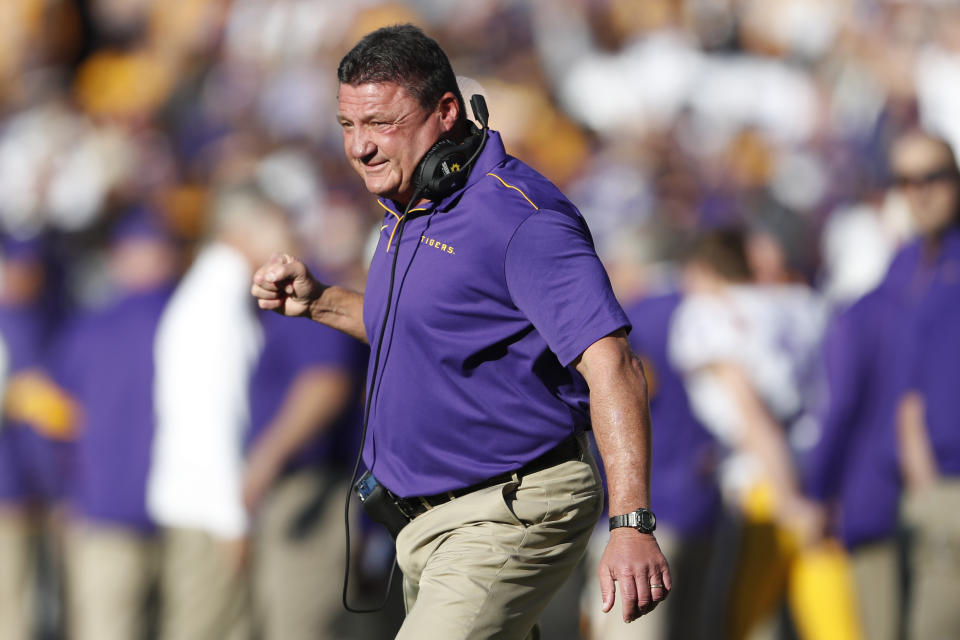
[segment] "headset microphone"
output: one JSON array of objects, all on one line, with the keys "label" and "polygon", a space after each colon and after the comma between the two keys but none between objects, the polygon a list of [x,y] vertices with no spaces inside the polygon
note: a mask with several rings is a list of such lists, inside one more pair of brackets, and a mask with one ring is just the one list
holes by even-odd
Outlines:
[{"label": "headset microphone", "polygon": [[415,169],[413,182],[414,192],[397,224],[384,314],[375,350],[361,431],[361,442],[344,505],[344,516],[346,535],[346,558],[342,597],[342,602],[346,610],[355,613],[372,613],[382,610],[387,604],[397,566],[396,555],[391,569],[384,599],[378,607],[371,609],[356,609],[348,603],[348,589],[350,562],[350,504],[353,486],[357,479],[366,436],[373,396],[372,392],[377,376],[384,337],[392,304],[397,262],[402,234],[410,211],[422,197],[436,201],[452,194],[465,185],[472,166],[483,149],[489,136],[488,113],[484,98],[478,94],[473,94],[470,101],[474,116],[481,126],[480,130],[470,120],[466,123],[470,132],[464,141],[458,144],[448,139],[441,139],[428,150]]}]

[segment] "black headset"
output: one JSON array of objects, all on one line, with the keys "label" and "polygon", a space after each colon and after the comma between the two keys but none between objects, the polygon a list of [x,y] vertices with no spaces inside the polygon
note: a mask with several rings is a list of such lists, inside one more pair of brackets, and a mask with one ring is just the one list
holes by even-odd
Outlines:
[{"label": "black headset", "polygon": [[488,135],[488,112],[484,97],[475,93],[470,100],[472,110],[475,118],[482,128],[478,129],[474,122],[466,121],[469,133],[462,143],[457,143],[447,138],[441,138],[426,152],[415,169],[412,183],[416,193],[431,200],[438,200],[455,192],[465,185],[470,168],[485,145]]},{"label": "black headset", "polygon": [[374,609],[360,609],[352,607],[348,602],[350,563],[350,505],[363,453],[373,396],[372,392],[377,376],[384,336],[391,309],[401,237],[411,210],[422,197],[436,201],[454,193],[465,185],[472,166],[485,146],[489,133],[487,106],[483,97],[475,93],[470,100],[474,116],[481,126],[479,130],[473,122],[466,121],[470,132],[460,145],[446,138],[438,140],[424,155],[415,169],[413,180],[414,192],[397,224],[395,235],[394,253],[391,265],[385,309],[374,356],[361,430],[361,441],[344,505],[344,517],[346,542],[345,553],[346,558],[342,594],[342,602],[346,610],[355,613],[372,613],[382,610],[387,604],[397,566],[396,555],[391,569],[383,601]]}]

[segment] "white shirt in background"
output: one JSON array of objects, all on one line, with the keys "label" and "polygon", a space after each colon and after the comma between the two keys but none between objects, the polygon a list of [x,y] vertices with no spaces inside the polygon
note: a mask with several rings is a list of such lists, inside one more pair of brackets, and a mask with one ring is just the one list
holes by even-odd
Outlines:
[{"label": "white shirt in background", "polygon": [[[730,287],[723,295],[693,294],[686,297],[676,312],[669,337],[668,351],[672,364],[683,374],[693,413],[718,440],[733,449],[744,428],[744,417],[724,382],[708,367],[712,364],[725,363],[737,365],[744,374],[770,415],[786,429],[809,408],[809,397],[816,370],[818,348],[825,322],[825,306],[809,287],[797,285],[766,286],[746,285]],[[725,463],[721,473],[723,486],[734,489],[749,483],[758,469],[756,462],[744,455],[733,455]]]},{"label": "white shirt in background", "polygon": [[241,493],[244,437],[249,425],[248,385],[264,339],[249,290],[251,274],[249,265],[240,253],[225,244],[213,244],[203,249],[175,292],[161,318],[155,342],[155,402],[157,421],[147,493],[148,511],[161,526],[200,529],[227,539],[244,536],[248,524]]}]

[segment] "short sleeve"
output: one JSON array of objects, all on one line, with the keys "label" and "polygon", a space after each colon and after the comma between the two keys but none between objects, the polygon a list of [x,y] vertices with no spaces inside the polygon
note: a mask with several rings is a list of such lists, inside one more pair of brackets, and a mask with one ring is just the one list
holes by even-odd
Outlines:
[{"label": "short sleeve", "polygon": [[619,329],[630,327],[630,323],[613,293],[608,276],[597,255],[585,223],[582,219],[555,211],[542,209],[527,218],[516,230],[507,248],[505,260],[505,274],[509,292],[514,303],[530,320],[563,365],[567,366],[582,354],[584,350],[599,339]]}]

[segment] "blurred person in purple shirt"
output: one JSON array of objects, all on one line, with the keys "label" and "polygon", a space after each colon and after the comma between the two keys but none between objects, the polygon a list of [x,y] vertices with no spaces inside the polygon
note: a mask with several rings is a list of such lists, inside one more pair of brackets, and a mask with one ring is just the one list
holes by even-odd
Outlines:
[{"label": "blurred person in purple shirt", "polygon": [[359,443],[362,374],[367,356],[367,348],[339,331],[307,321],[290,322],[273,313],[260,312],[265,345],[250,382],[251,423],[243,488],[245,504],[252,514],[253,591],[260,632],[265,640],[317,640],[336,637],[334,625],[342,608],[340,584],[330,576],[339,575],[345,551],[340,497],[348,486],[351,458]]},{"label": "blurred person in purple shirt", "polygon": [[39,373],[45,362],[52,324],[49,311],[44,303],[48,272],[44,242],[40,237],[24,240],[5,238],[0,253],[0,279],[0,348],[5,354],[4,414],[0,420],[0,638],[18,640],[30,638],[35,630],[37,610],[36,587],[39,578],[35,562],[37,551],[34,545],[44,512],[62,500],[71,451],[67,429],[71,410],[45,383]]},{"label": "blurred person in purple shirt", "polygon": [[[506,152],[498,133],[482,134],[467,122],[464,104],[445,53],[418,29],[407,24],[368,33],[340,63],[339,116],[346,156],[386,212],[364,294],[320,284],[297,258],[283,254],[256,272],[252,289],[261,306],[291,316],[308,316],[372,345],[368,381],[369,433],[363,453],[366,466],[382,488],[380,504],[392,518],[408,613],[397,638],[537,638],[536,618],[579,561],[602,506],[602,486],[582,432],[592,426],[608,472],[612,532],[598,572],[604,611],[621,601],[623,618],[631,621],[652,610],[671,589],[670,574],[653,534],[649,489],[650,455],[649,415],[643,371],[626,338],[629,322],[613,295],[582,216],[550,182]],[[455,182],[450,188],[421,188],[446,174]]]},{"label": "blurred person in purple shirt", "polygon": [[[937,282],[949,277],[956,258],[951,256],[960,206],[960,176],[951,148],[941,140],[924,133],[910,132],[897,139],[891,149],[890,164],[895,186],[905,196],[913,218],[916,238],[897,253],[880,285],[846,309],[840,310],[830,322],[822,349],[827,398],[820,412],[821,439],[806,458],[805,483],[808,494],[830,507],[832,526],[851,553],[863,631],[868,640],[885,640],[898,637],[903,607],[897,540],[902,491],[907,488],[906,513],[922,500],[911,497],[924,492],[912,490],[915,469],[911,452],[923,449],[926,435],[909,420],[899,445],[895,427],[899,401],[910,384],[911,365],[925,348],[939,348],[932,334],[915,334],[915,325]],[[956,599],[928,594],[921,599],[929,607],[953,610]],[[921,555],[911,562],[918,584],[923,584],[929,569]],[[911,616],[911,625],[937,618],[929,612]],[[912,394],[905,407],[909,416],[918,396]],[[956,631],[942,635],[909,637],[949,637]],[[898,472],[898,461],[907,473]]]},{"label": "blurred person in purple shirt", "polygon": [[905,363],[905,393],[898,409],[896,434],[898,457],[905,490],[901,514],[910,535],[907,625],[910,638],[925,639],[957,637],[960,633],[960,517],[960,407],[957,390],[960,328],[958,310],[960,298],[960,175],[953,150],[942,140],[914,132],[897,141],[893,155],[895,177],[910,206],[918,232],[918,240],[903,250],[893,265],[909,269],[904,278],[906,310],[902,307],[897,314],[909,322]]},{"label": "blurred person in purple shirt", "polygon": [[828,507],[831,522],[830,528],[848,549],[856,585],[858,612],[865,636],[870,640],[891,639],[896,637],[900,617],[901,601],[897,545],[897,514],[901,483],[896,468],[896,456],[892,422],[904,378],[901,304],[900,293],[889,281],[830,319],[822,345],[823,377],[827,399],[819,411],[820,439],[804,460],[805,491],[814,499]]},{"label": "blurred person in purple shirt", "polygon": [[907,392],[900,406],[899,423],[900,460],[907,491],[904,519],[911,532],[911,585],[908,619],[911,638],[926,639],[960,636],[960,616],[956,604],[960,595],[960,475],[960,396],[957,392],[957,382],[960,378],[960,229],[955,229],[943,239],[943,265],[918,311],[913,330],[914,349],[908,371]]},{"label": "blurred person in purple shirt", "polygon": [[74,474],[69,497],[71,512],[66,548],[70,638],[96,640],[133,638],[144,632],[147,597],[155,581],[158,565],[155,527],[146,510],[146,483],[154,425],[153,386],[153,339],[161,313],[173,289],[178,263],[178,248],[156,211],[133,207],[115,223],[108,252],[109,300],[96,308],[79,314],[66,328],[53,366],[56,379],[79,406]]}]

